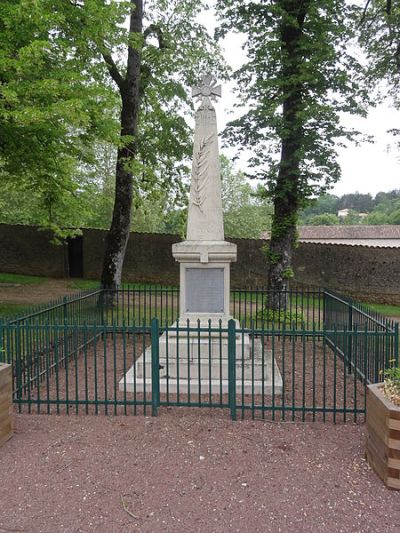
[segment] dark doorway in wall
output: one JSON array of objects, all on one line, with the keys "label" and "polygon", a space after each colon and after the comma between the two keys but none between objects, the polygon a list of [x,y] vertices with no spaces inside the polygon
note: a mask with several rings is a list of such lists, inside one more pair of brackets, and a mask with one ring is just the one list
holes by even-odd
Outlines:
[{"label": "dark doorway in wall", "polygon": [[83,278],[83,236],[76,236],[78,237],[68,239],[68,258],[69,272],[69,276],[73,278]]}]

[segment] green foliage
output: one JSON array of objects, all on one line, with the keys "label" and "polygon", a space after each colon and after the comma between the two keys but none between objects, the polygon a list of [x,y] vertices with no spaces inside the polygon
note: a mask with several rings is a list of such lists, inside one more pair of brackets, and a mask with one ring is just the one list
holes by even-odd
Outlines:
[{"label": "green foliage", "polygon": [[368,61],[367,80],[376,101],[382,101],[391,96],[395,105],[400,108],[400,94],[399,90],[400,84],[400,3],[387,0],[373,0],[365,3],[364,9],[359,7],[358,20],[359,40]]},{"label": "green foliage", "polygon": [[307,224],[312,225],[336,225],[340,223],[340,220],[338,216],[333,214],[327,213],[323,214],[321,214],[310,217],[307,221]]},{"label": "green foliage", "polygon": [[356,193],[346,194],[340,197],[338,201],[337,208],[338,210],[347,208],[359,212],[369,212],[373,209],[374,205],[374,200],[370,193],[364,194],[357,192]]},{"label": "green foliage", "polygon": [[91,142],[103,130],[107,130],[112,119],[110,109],[116,105],[113,96],[103,85],[94,82],[75,53],[72,44],[56,31],[60,17],[52,8],[52,2],[45,0],[4,0],[0,6],[0,70],[1,74],[0,103],[0,187],[7,188],[9,193],[22,194],[22,198],[32,196],[32,201],[38,208],[36,217],[43,226],[50,227],[56,231],[65,224],[65,213],[69,207],[71,215],[78,206],[75,200],[80,186],[75,180],[78,164],[91,158]]},{"label": "green foliage", "polygon": [[[115,66],[124,75],[127,46],[140,48],[142,57],[140,122],[137,140],[138,158],[128,163],[134,174],[134,229],[149,229],[148,207],[153,204],[154,211],[161,212],[160,204],[168,210],[172,204],[184,208],[191,151],[191,129],[186,118],[193,111],[189,88],[205,70],[210,70],[221,77],[225,76],[219,50],[195,18],[202,8],[202,2],[191,0],[152,0],[145,2],[144,18],[147,32],[140,36],[130,34],[125,22],[131,11],[131,1],[107,2],[100,0],[73,2],[62,0],[3,0],[0,5],[0,202],[2,222],[10,222],[13,216],[18,222],[38,224],[52,230],[61,238],[74,233],[69,228],[91,225],[101,227],[109,227],[114,197],[115,152],[117,148],[132,139],[120,139],[120,97],[117,88],[111,79],[105,57],[114,57]],[[15,205],[17,198],[21,212],[8,206]]]},{"label": "green foliage", "polygon": [[229,159],[222,155],[221,163],[222,198],[224,213],[224,227],[226,236],[241,238],[261,238],[261,235],[271,227],[272,206],[269,200],[263,196],[260,188],[254,189],[246,179],[243,172],[235,170],[233,164]]},{"label": "green foliage", "polygon": [[256,319],[268,323],[272,323],[276,325],[284,326],[289,327],[301,325],[304,320],[304,316],[300,313],[296,313],[288,311],[268,308],[265,308],[258,311],[255,316]]},{"label": "green foliage", "polygon": [[342,223],[345,225],[356,225],[360,223],[361,221],[359,214],[355,210],[351,209],[350,208],[346,217],[342,218]]},{"label": "green foliage", "polygon": [[266,250],[266,256],[270,264],[275,265],[281,260],[282,254],[277,252],[271,251],[268,247]]},{"label": "green foliage", "polygon": [[335,215],[337,214],[340,198],[337,196],[329,194],[324,194],[316,198],[312,199],[309,204],[300,214],[301,224],[304,224],[303,220],[307,220],[312,218],[315,216],[324,214],[331,214]]},{"label": "green foliage", "polygon": [[286,267],[282,272],[282,278],[287,279],[295,278],[294,277],[294,272],[292,268],[290,267]]},{"label": "green foliage", "polygon": [[374,208],[365,220],[365,223],[372,224],[400,224],[400,191],[396,191],[398,195],[394,197],[382,196],[380,192],[376,197],[378,200]]},{"label": "green foliage", "polygon": [[[340,169],[336,159],[335,142],[345,139],[356,139],[356,132],[340,126],[340,113],[365,114],[362,102],[368,99],[367,92],[361,89],[360,81],[363,68],[358,62],[349,44],[354,35],[352,21],[353,12],[350,2],[331,0],[298,3],[285,0],[263,3],[252,1],[244,3],[238,0],[219,0],[217,4],[221,22],[219,35],[224,35],[230,31],[238,31],[246,36],[245,48],[249,58],[246,64],[234,73],[240,99],[247,110],[241,118],[230,123],[225,133],[227,141],[240,149],[249,149],[253,154],[250,163],[254,175],[266,181],[269,193],[274,198],[280,165],[278,159],[282,142],[294,132],[298,132],[298,149],[285,155],[287,166],[291,165],[290,161],[299,160],[299,173],[287,184],[302,203],[326,190],[340,177]],[[306,13],[303,30],[292,57],[282,46],[281,30],[283,26],[297,28],[298,22],[290,13],[300,13],[303,8]],[[282,103],[299,92],[299,112],[287,120],[282,116]],[[286,70],[292,71],[291,77],[284,74]]]},{"label": "green foliage", "polygon": [[221,20],[218,35],[223,36],[232,30],[246,35],[245,45],[248,61],[234,73],[241,105],[246,109],[240,118],[228,124],[225,134],[227,141],[233,146],[249,150],[253,154],[249,161],[253,176],[265,181],[266,187],[265,193],[273,199],[274,208],[269,257],[268,287],[277,290],[287,289],[287,281],[281,274],[291,268],[292,253],[296,239],[296,227],[299,210],[307,205],[310,200],[324,192],[340,178],[340,169],[336,156],[336,142],[357,139],[357,131],[343,127],[340,123],[340,113],[365,114],[363,104],[368,101],[368,92],[362,90],[359,81],[363,67],[351,52],[350,42],[354,35],[351,24],[352,10],[347,0],[330,0],[314,1],[278,0],[267,2],[232,0],[219,0],[217,4]]},{"label": "green foliage", "polygon": [[[393,190],[388,192],[380,192],[373,198],[368,193],[367,195],[358,193],[347,194],[340,197],[329,195],[323,195],[317,199],[313,200],[312,204],[305,209],[300,213],[299,220],[300,225],[364,224],[374,225],[387,224],[399,224],[400,220],[400,190]],[[337,217],[336,213],[339,207],[350,209],[348,217]],[[360,213],[368,214],[361,218]]]},{"label": "green foliage", "polygon": [[[384,381],[384,392],[387,397],[391,401],[396,405],[400,405],[400,367],[393,366],[383,371]],[[392,360],[392,366],[397,360]]]}]

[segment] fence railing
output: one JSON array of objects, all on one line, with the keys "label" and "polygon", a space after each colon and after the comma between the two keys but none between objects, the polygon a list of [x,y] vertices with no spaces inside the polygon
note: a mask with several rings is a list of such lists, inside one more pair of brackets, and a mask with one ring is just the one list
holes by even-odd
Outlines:
[{"label": "fence railing", "polygon": [[[332,332],[326,335],[326,341],[336,348],[337,352],[346,358],[350,371],[354,370],[368,383],[378,382],[382,380],[382,371],[392,364],[398,365],[398,355],[399,349],[398,344],[398,323],[372,310],[365,305],[354,301],[350,298],[325,290],[324,295],[323,314],[325,327]],[[364,353],[365,357],[357,361],[357,354]],[[345,336],[338,334],[338,329],[346,332]],[[397,334],[391,335],[385,335],[397,332]],[[364,331],[365,335],[358,335]]]},{"label": "fence railing", "polygon": [[[34,324],[58,324],[62,323],[119,325],[130,324],[150,325],[153,318],[157,318],[162,325],[173,324],[180,316],[179,299],[179,288],[161,288],[153,285],[147,288],[125,287],[113,292],[113,305],[108,307],[103,305],[108,295],[106,290],[87,291],[60,299],[45,305],[37,306],[19,316],[5,320],[5,323]],[[273,292],[263,288],[253,289],[232,289],[230,295],[230,314],[241,322],[242,327],[268,327],[273,324],[278,328],[290,326],[294,323],[310,328],[314,326],[323,327],[323,315],[324,293],[320,290],[296,290],[281,292],[278,309],[272,309],[271,304]]]},{"label": "fence railing", "polygon": [[[323,321],[323,291],[313,290],[286,291],[281,293],[279,309],[272,309],[271,304],[273,291],[262,288],[254,289],[233,289],[230,293],[230,313],[241,323],[242,327],[268,327],[274,323],[275,327],[290,326],[294,323],[312,328],[314,324],[322,327]],[[165,288],[149,287],[148,289],[124,288],[118,290],[115,295],[114,304],[105,314],[105,323],[110,324],[150,324],[153,318],[159,319],[162,325],[169,325],[178,320],[180,314],[179,301],[179,288]]]},{"label": "fence railing", "polygon": [[[31,353],[22,350],[17,342],[13,354],[7,354],[14,367],[13,377],[14,401],[21,412],[117,414],[157,413],[159,406],[217,407],[229,409],[232,418],[251,416],[276,420],[331,420],[335,422],[361,419],[365,409],[365,382],[361,372],[369,366],[367,346],[370,331],[320,330],[297,327],[274,329],[237,328],[233,320],[228,327],[161,327],[159,320],[153,319],[151,327],[92,325],[52,325],[12,324],[6,327],[5,338],[40,340],[40,348]],[[342,342],[345,346],[350,336],[354,341],[351,362],[339,347]],[[386,347],[399,331],[378,333]],[[331,345],[324,341],[328,338],[336,341]]]},{"label": "fence railing", "polygon": [[99,299],[103,293],[102,288],[94,291],[83,291],[77,294],[66,296],[50,302],[33,307],[27,310],[18,316],[6,318],[3,322],[7,324],[55,324],[72,323],[76,324],[93,323],[102,323],[103,319],[103,310]]}]

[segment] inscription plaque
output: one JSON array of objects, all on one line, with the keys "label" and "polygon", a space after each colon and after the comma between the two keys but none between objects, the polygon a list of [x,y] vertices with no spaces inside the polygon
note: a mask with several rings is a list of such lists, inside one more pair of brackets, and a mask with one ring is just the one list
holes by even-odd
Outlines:
[{"label": "inscription plaque", "polygon": [[213,313],[219,313],[224,312],[224,268],[186,268],[186,312]]}]

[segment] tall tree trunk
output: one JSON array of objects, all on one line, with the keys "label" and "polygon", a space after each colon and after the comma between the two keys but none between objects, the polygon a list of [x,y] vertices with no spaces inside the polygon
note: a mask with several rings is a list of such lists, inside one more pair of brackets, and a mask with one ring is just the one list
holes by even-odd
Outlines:
[{"label": "tall tree trunk", "polygon": [[[120,119],[121,123],[121,141],[122,146],[117,150],[115,200],[111,226],[106,238],[102,275],[101,280],[103,288],[108,289],[111,302],[115,289],[120,285],[123,264],[130,231],[132,196],[132,184],[133,176],[130,164],[137,154],[137,144],[136,139],[138,128],[138,122],[140,99],[139,87],[140,83],[141,50],[129,46],[126,73],[125,78],[120,75],[111,57],[106,54],[102,54],[108,67],[110,74],[119,87],[122,102],[122,106]],[[141,0],[131,0],[132,8],[130,23],[130,34],[142,33],[143,6]]]},{"label": "tall tree trunk", "polygon": [[287,298],[284,292],[288,289],[289,281],[293,274],[292,269],[292,260],[293,250],[296,240],[296,228],[297,216],[300,205],[300,174],[301,152],[303,144],[303,126],[301,118],[301,113],[303,105],[302,92],[302,84],[300,75],[301,67],[303,61],[300,43],[304,22],[310,2],[310,0],[305,0],[301,3],[296,0],[279,0],[286,15],[282,18],[281,30],[282,68],[283,79],[288,80],[283,103],[283,120],[281,144],[281,156],[276,186],[274,192],[274,214],[272,222],[271,237],[268,254],[269,261],[268,286],[272,292],[269,304],[272,309],[284,309]]}]

